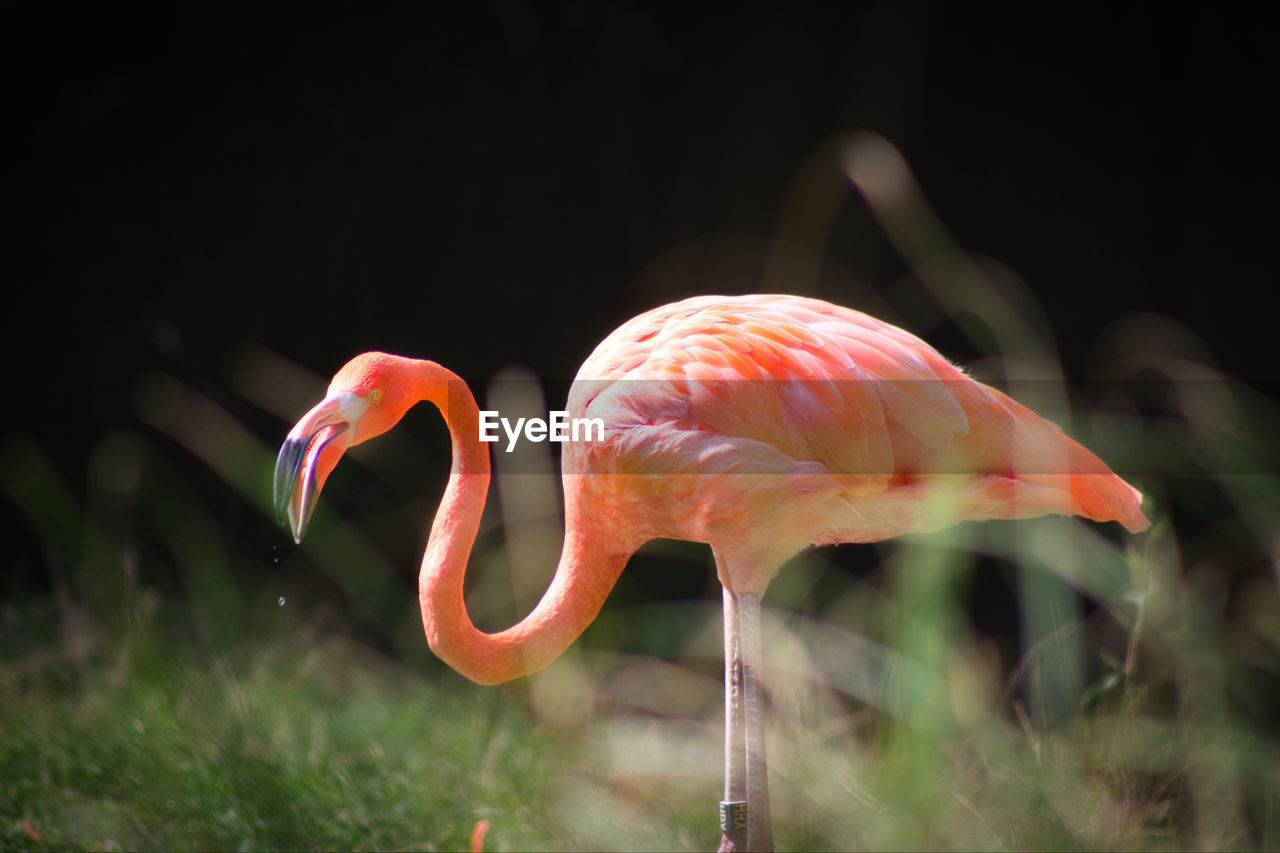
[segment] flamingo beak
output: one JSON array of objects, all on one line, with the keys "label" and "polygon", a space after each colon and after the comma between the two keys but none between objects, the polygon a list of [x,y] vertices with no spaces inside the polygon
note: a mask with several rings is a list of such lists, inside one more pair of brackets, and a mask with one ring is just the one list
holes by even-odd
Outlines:
[{"label": "flamingo beak", "polygon": [[296,543],[301,542],[321,488],[350,442],[354,424],[367,405],[353,395],[345,392],[331,392],[293,427],[280,450],[274,472],[274,502],[277,520],[289,526]]}]

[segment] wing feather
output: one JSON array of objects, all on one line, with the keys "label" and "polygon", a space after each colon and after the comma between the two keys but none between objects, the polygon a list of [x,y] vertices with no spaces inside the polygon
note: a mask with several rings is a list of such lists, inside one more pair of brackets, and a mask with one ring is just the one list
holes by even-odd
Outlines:
[{"label": "wing feather", "polygon": [[[1118,519],[1133,531],[1144,526],[1139,494],[1086,449],[1000,391],[974,381],[918,337],[865,314],[804,296],[755,295],[742,297],[697,297],[658,308],[632,319],[603,341],[584,363],[569,395],[570,416],[602,417],[613,448],[565,449],[641,472],[651,472],[667,458],[669,473],[726,472],[826,472],[852,499],[939,473],[968,473],[974,502],[970,517],[1016,517],[1047,512],[1077,512],[1099,520]],[[909,517],[910,498],[899,492],[898,503],[846,505],[851,520],[833,526],[821,541],[866,541],[916,527],[891,513]],[[579,470],[589,470],[590,458],[574,459]],[[869,520],[875,512],[888,513],[880,523]]]},{"label": "wing feather", "polygon": [[661,384],[662,388],[608,397],[632,408],[630,417],[649,424],[671,415],[671,380],[685,380],[679,390],[688,401],[678,418],[721,435],[765,442],[797,461],[818,462],[835,474],[867,476],[882,484],[896,473],[895,452],[909,460],[929,449],[944,450],[969,430],[969,416],[953,389],[974,383],[919,338],[864,314],[801,296],[755,296],[751,297],[696,297],[640,315],[605,340],[584,364],[578,379]]}]

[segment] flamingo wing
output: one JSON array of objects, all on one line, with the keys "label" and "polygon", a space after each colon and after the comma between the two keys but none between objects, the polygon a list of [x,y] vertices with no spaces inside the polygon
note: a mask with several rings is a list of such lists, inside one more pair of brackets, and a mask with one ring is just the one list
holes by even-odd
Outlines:
[{"label": "flamingo wing", "polygon": [[[676,449],[687,464],[691,457],[747,460],[759,470],[824,473],[837,479],[847,496],[870,497],[913,485],[920,477],[962,473],[980,479],[973,488],[980,505],[965,510],[970,518],[1074,512],[1101,520],[1116,519],[1132,530],[1147,526],[1138,506],[1140,495],[1097,458],[1050,423],[999,391],[974,381],[917,336],[860,312],[815,299],[790,295],[754,295],[737,297],[698,296],[641,314],[610,335],[584,363],[570,396],[570,412],[604,417],[607,423]],[[1002,512],[1002,505],[1023,497],[1021,509]],[[1040,497],[1032,503],[1024,500],[1032,486]]]},{"label": "flamingo wing", "polygon": [[903,450],[913,443],[943,451],[970,428],[965,406],[978,402],[965,375],[920,339],[864,314],[813,299],[791,296],[697,297],[640,315],[605,340],[580,370],[577,403],[586,409],[602,395],[647,423],[668,420],[723,436],[760,441],[792,459],[820,463],[833,474],[857,476],[866,489],[882,488],[895,473],[895,443]]}]

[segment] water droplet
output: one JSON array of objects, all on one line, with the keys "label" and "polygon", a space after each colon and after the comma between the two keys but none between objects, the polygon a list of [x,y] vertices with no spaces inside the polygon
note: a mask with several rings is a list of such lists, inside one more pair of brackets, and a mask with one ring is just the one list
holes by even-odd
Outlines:
[{"label": "water droplet", "polygon": [[286,597],[282,596],[278,598],[278,603],[279,607],[284,607],[286,603]]}]

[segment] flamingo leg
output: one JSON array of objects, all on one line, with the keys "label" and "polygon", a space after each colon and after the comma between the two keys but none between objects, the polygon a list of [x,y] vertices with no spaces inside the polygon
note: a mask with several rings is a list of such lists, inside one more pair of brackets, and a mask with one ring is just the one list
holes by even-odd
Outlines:
[{"label": "flamingo leg", "polygon": [[741,641],[744,705],[744,736],[746,748],[748,819],[747,850],[752,851],[773,851],[773,846],[768,785],[764,722],[763,692],[760,688],[759,676],[761,671],[762,645],[761,604],[758,596],[749,592],[738,595]]},{"label": "flamingo leg", "polygon": [[737,596],[726,587],[723,591],[725,675],[725,780],[724,795],[720,806],[722,838],[717,853],[746,850],[747,832],[745,819],[747,813],[747,795],[744,729],[744,714],[740,627]]},{"label": "flamingo leg", "polygon": [[761,656],[761,614],[759,596],[746,593],[736,595],[726,587],[724,591],[725,645],[725,788],[721,811],[722,838],[719,851],[768,851],[773,850],[767,778],[767,766],[763,725],[763,704],[758,675]]}]

